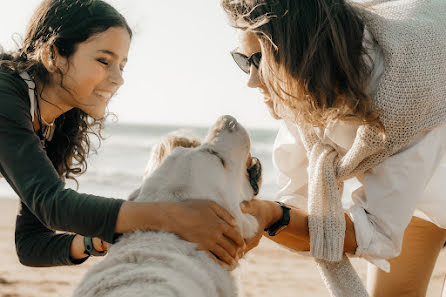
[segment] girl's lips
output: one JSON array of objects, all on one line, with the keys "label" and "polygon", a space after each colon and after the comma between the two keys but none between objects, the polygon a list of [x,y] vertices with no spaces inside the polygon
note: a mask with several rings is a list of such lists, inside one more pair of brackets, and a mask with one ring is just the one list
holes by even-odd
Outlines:
[{"label": "girl's lips", "polygon": [[113,95],[114,94],[113,92],[103,91],[95,91],[94,93],[99,99],[105,103],[108,103]]}]

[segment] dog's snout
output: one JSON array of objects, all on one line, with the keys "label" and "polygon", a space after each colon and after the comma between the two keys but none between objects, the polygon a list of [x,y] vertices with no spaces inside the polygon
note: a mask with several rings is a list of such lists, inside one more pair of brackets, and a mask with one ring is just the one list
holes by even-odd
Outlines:
[{"label": "dog's snout", "polygon": [[233,131],[236,127],[237,123],[236,121],[230,121],[228,124],[228,126],[229,130]]}]

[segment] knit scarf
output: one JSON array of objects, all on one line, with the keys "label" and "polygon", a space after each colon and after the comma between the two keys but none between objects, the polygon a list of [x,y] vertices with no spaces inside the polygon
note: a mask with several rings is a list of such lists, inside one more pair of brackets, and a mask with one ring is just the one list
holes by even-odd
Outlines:
[{"label": "knit scarf", "polygon": [[398,0],[382,1],[373,0],[355,7],[383,52],[385,63],[385,71],[379,83],[373,103],[386,132],[384,138],[377,129],[366,125],[359,126],[352,148],[341,156],[330,144],[324,143],[314,130],[299,128],[299,133],[306,150],[309,162],[308,211],[308,222],[310,233],[310,254],[316,258],[317,265],[331,296],[341,297],[360,297],[368,295],[356,272],[343,252],[343,246],[345,234],[345,220],[341,200],[343,181],[372,168],[390,156],[405,148],[416,136],[446,122],[446,0]]}]

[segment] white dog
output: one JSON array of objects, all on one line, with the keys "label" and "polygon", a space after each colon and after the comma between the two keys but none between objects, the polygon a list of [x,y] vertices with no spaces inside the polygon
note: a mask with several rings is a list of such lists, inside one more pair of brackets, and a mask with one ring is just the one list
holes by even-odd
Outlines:
[{"label": "white dog", "polygon": [[[237,296],[237,289],[231,273],[219,265],[204,252],[196,249],[196,244],[188,242],[173,234],[164,232],[144,232],[139,231],[123,235],[119,241],[110,248],[108,255],[102,262],[92,267],[87,273],[74,293],[73,297],[94,297],[105,296],[109,297],[146,296],[159,297],[163,296],[196,297],[230,297]],[[165,201],[178,202],[190,199],[211,199],[229,211],[239,226],[242,236],[247,239],[255,235],[258,228],[257,220],[253,216],[240,212],[240,202],[251,199],[257,194],[261,173],[260,161],[250,156],[250,140],[246,131],[232,116],[222,116],[211,129],[204,143],[196,148],[176,148],[161,164],[158,168],[145,179],[135,201]]]}]

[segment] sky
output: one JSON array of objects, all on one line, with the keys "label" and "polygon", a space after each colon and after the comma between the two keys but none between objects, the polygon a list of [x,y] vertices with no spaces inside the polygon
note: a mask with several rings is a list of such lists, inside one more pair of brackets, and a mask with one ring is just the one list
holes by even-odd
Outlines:
[{"label": "sky", "polygon": [[[238,69],[228,52],[237,46],[237,31],[229,26],[219,0],[199,0],[193,1],[175,0],[165,1],[143,0],[107,0],[125,16],[134,33],[129,55],[129,60],[124,73],[125,83],[109,105],[109,110],[117,115],[120,123],[136,123],[210,126],[220,115],[231,114],[247,127],[266,128],[276,129],[279,123],[270,117],[259,91],[246,87],[247,75]],[[19,41],[34,10],[41,1],[35,0],[15,0],[8,3],[8,10],[14,14],[3,14],[0,20],[0,45],[7,50],[16,49],[13,38]]]}]

